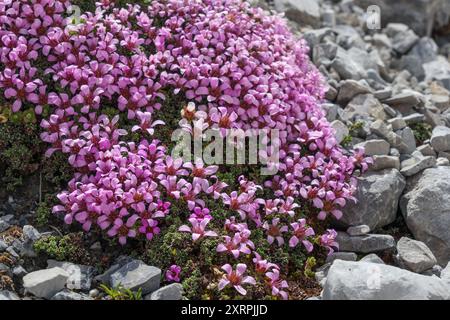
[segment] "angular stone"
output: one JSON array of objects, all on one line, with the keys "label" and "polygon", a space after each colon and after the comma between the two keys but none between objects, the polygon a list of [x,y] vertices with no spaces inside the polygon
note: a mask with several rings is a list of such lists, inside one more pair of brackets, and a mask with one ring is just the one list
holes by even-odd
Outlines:
[{"label": "angular stone", "polygon": [[57,293],[63,289],[69,276],[67,272],[60,268],[56,267],[54,268],[41,270],[29,273],[23,277],[23,286],[27,292],[29,292],[34,295],[41,298],[49,299]]},{"label": "angular stone", "polygon": [[401,136],[403,140],[407,146],[407,151],[405,152],[409,154],[412,153],[416,148],[416,142],[415,138],[414,133],[410,127],[405,127],[401,132]]},{"label": "angular stone", "polygon": [[355,147],[360,147],[364,148],[366,156],[381,155],[387,155],[389,154],[390,146],[388,142],[384,140],[379,139],[375,139],[373,140],[369,140],[362,143],[357,144]]},{"label": "angular stone", "polygon": [[341,117],[343,121],[353,121],[363,119],[367,119],[371,117],[376,119],[385,120],[387,117],[383,107],[379,101],[371,94],[364,94],[355,96],[346,107]]},{"label": "angular stone", "polygon": [[331,122],[331,126],[335,131],[335,136],[337,143],[341,143],[344,139],[345,137],[349,135],[349,130],[345,124],[339,120],[334,120],[336,121]]},{"label": "angular stone", "polygon": [[352,252],[335,252],[326,257],[326,263],[332,263],[336,260],[355,261],[357,260],[357,256],[356,253]]},{"label": "angular stone", "polygon": [[431,276],[435,276],[440,277],[441,271],[442,271],[442,267],[438,265],[435,265],[431,268],[426,270],[421,273],[423,275]]},{"label": "angular stone", "polygon": [[0,290],[0,301],[11,300],[20,300],[20,298],[13,292],[5,290]]},{"label": "angular stone", "polygon": [[424,156],[431,156],[436,157],[436,153],[433,148],[432,148],[430,144],[425,144],[423,145],[418,147],[417,150]]},{"label": "angular stone", "polygon": [[66,284],[68,289],[82,290],[86,291],[90,289],[93,278],[94,272],[94,267],[90,266],[83,265],[79,265],[67,262],[61,262],[54,260],[47,260],[48,268],[58,267],[63,269],[67,272],[69,276]]},{"label": "angular stone", "polygon": [[25,242],[26,241],[30,241],[34,242],[40,239],[41,235],[33,226],[29,225],[25,225],[23,228],[23,233]]},{"label": "angular stone", "polygon": [[379,155],[374,155],[373,157],[372,155],[373,162],[374,163],[370,165],[370,169],[373,171],[379,171],[381,170],[394,168],[398,170],[400,169],[400,162],[399,157],[395,156]]},{"label": "angular stone", "polygon": [[403,129],[407,126],[406,121],[402,118],[398,117],[398,118],[389,119],[388,122],[392,127],[393,130],[395,131]]},{"label": "angular stone", "polygon": [[123,266],[112,274],[110,278],[111,280],[111,285],[115,287],[120,285],[127,289],[134,291],[138,291],[140,287],[144,295],[154,291],[158,289],[160,285],[161,274],[161,270],[155,267],[146,265],[146,264],[139,260],[133,260]]},{"label": "angular stone", "polygon": [[280,12],[284,12],[287,18],[298,23],[302,25],[309,25],[313,27],[318,27],[320,24],[320,9],[319,4],[317,0],[275,0],[274,2],[276,10]]},{"label": "angular stone", "polygon": [[450,90],[450,63],[447,58],[439,55],[436,59],[427,63],[423,64],[423,67],[425,71],[425,81],[429,82],[433,81],[437,81],[441,83],[447,90]]},{"label": "angular stone", "polygon": [[362,236],[350,236],[346,233],[342,232],[338,232],[336,240],[339,244],[339,249],[342,251],[347,251],[361,253],[370,253],[382,251],[391,249],[395,248],[395,241],[393,237],[389,235],[374,234],[370,234]]},{"label": "angular stone", "polygon": [[430,98],[430,102],[435,106],[442,112],[446,110],[450,107],[450,97],[447,95],[432,95]]},{"label": "angular stone", "polygon": [[385,264],[383,260],[377,255],[373,253],[365,256],[359,261],[364,262],[380,264]]},{"label": "angular stone", "polygon": [[384,88],[386,89],[379,90],[374,93],[374,97],[379,100],[385,100],[391,97],[392,95],[392,89],[390,88]]},{"label": "angular stone", "polygon": [[433,39],[429,37],[422,37],[415,45],[412,49],[409,54],[418,58],[420,65],[435,60],[437,56],[438,50],[439,49],[437,45]]},{"label": "angular stone", "polygon": [[145,300],[180,300],[182,299],[183,289],[182,285],[178,283],[175,283],[162,287],[149,295],[145,296]]},{"label": "angular stone", "polygon": [[403,196],[400,201],[400,207],[408,227],[416,239],[423,242],[428,246],[435,256],[439,264],[443,266],[450,260],[450,192],[450,167],[437,167],[424,170],[422,174],[408,180],[407,192]]},{"label": "angular stone", "polygon": [[450,291],[446,282],[436,277],[430,277],[418,274],[402,269],[387,265],[364,262],[354,262],[338,260],[333,263],[328,272],[322,296],[323,300],[450,300]]},{"label": "angular stone", "polygon": [[338,48],[336,56],[332,63],[331,67],[336,71],[343,80],[349,79],[358,80],[365,78],[367,74],[366,70],[360,65],[356,62],[352,60],[348,52],[342,48]]},{"label": "angular stone", "polygon": [[412,92],[404,92],[400,94],[398,94],[384,101],[383,102],[391,106],[392,107],[398,108],[402,106],[406,106],[411,108],[419,104],[420,100],[416,94]]},{"label": "angular stone", "polygon": [[76,301],[83,300],[93,300],[92,298],[84,294],[77,293],[66,289],[63,290],[55,294],[51,299],[52,300],[78,300]]},{"label": "angular stone", "polygon": [[450,128],[443,126],[438,126],[433,129],[432,136],[430,142],[431,145],[436,152],[446,151],[450,151]]},{"label": "angular stone", "polygon": [[401,263],[408,269],[412,271],[417,273],[421,273],[428,269],[432,268],[437,262],[436,258],[428,247],[422,242],[415,240],[410,239],[406,237],[402,237],[397,244],[397,250]]},{"label": "angular stone", "polygon": [[407,31],[399,33],[398,34],[394,36],[393,43],[393,49],[399,53],[401,54],[405,54],[406,53],[418,42],[419,38],[414,32],[413,30],[407,30]]},{"label": "angular stone", "polygon": [[437,158],[436,163],[437,166],[449,166],[450,164],[450,160],[446,158],[442,157],[438,157],[440,158]]},{"label": "angular stone", "polygon": [[377,120],[373,122],[372,122],[370,126],[370,128],[371,132],[384,139],[388,139],[388,138],[392,131],[392,129],[386,125],[386,123],[382,120]]},{"label": "angular stone", "polygon": [[[400,171],[404,176],[409,177],[414,175],[428,168],[432,168],[432,167],[436,166],[436,158],[431,156],[425,156],[427,157],[417,158],[411,159],[404,162],[402,162]],[[410,160],[414,161],[412,162],[412,164]]]},{"label": "angular stone", "polygon": [[425,120],[425,116],[422,114],[416,113],[415,113],[408,115],[403,117],[403,118],[407,124],[407,125],[416,124],[414,123],[419,123]]},{"label": "angular stone", "polygon": [[345,105],[355,97],[356,95],[361,94],[371,93],[372,90],[365,80],[356,81],[349,78],[349,80],[345,80],[340,83],[337,99],[337,103],[342,104],[340,105]]},{"label": "angular stone", "polygon": [[338,105],[330,103],[325,103],[323,104],[322,105],[322,109],[324,109],[326,114],[326,119],[330,122],[336,120],[338,113],[338,109],[340,109]]},{"label": "angular stone", "polygon": [[369,226],[365,225],[359,225],[355,226],[352,226],[348,228],[346,232],[351,236],[360,236],[368,234],[371,231]]},{"label": "angular stone", "polygon": [[397,215],[398,201],[402,193],[405,186],[405,180],[398,170],[394,169],[390,169],[377,172],[369,172],[358,178],[358,183],[357,190],[354,195],[359,200],[356,204],[349,201],[343,210],[343,216],[338,222],[348,226],[362,225],[363,224],[367,225],[373,230],[387,225],[395,221]]}]

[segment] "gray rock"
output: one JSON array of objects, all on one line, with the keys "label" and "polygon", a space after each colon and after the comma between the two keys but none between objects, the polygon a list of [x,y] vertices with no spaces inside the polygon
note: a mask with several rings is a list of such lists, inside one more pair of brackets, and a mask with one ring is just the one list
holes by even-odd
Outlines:
[{"label": "gray rock", "polygon": [[431,276],[435,276],[440,277],[443,269],[442,267],[438,265],[434,265],[433,267],[422,272],[421,273],[422,275]]},{"label": "gray rock", "polygon": [[365,225],[359,225],[355,226],[352,226],[348,228],[346,232],[351,236],[360,236],[368,234],[371,231],[369,226]]},{"label": "gray rock", "polygon": [[22,266],[18,265],[13,268],[13,272],[14,276],[16,276],[20,278],[22,278],[28,273]]},{"label": "gray rock", "polygon": [[373,157],[372,155],[373,162],[374,163],[370,165],[370,169],[373,171],[379,171],[381,170],[394,168],[398,170],[400,169],[400,161],[398,156],[378,155],[374,155]]},{"label": "gray rock", "polygon": [[436,163],[437,166],[449,166],[450,164],[450,160],[446,158],[442,157],[438,157],[440,158],[437,158]]},{"label": "gray rock", "polygon": [[435,80],[440,82],[447,90],[450,90],[450,62],[446,58],[442,56],[438,56],[436,59],[430,62],[423,64],[423,67],[425,71],[425,81],[431,81]]},{"label": "gray rock", "polygon": [[322,109],[325,111],[326,115],[326,119],[330,122],[336,120],[338,113],[339,106],[335,104],[329,103],[326,103],[322,104]]},{"label": "gray rock", "polygon": [[357,144],[355,147],[360,147],[364,148],[365,152],[365,154],[369,156],[378,155],[388,155],[389,153],[390,147],[389,143],[384,140],[379,139],[375,139],[373,140],[369,140],[362,143]]},{"label": "gray rock", "polygon": [[400,207],[409,229],[417,240],[424,242],[431,250],[437,259],[440,265],[446,264],[450,259],[450,234],[448,231],[450,228],[450,198],[450,167],[438,167],[424,170],[422,174],[408,181],[407,191],[400,201]]},{"label": "gray rock", "polygon": [[33,226],[29,225],[25,225],[23,228],[23,232],[24,238],[25,241],[29,241],[34,242],[40,239],[41,235]]},{"label": "gray rock", "polygon": [[20,300],[20,298],[13,292],[5,290],[0,290],[0,301],[11,300]]},{"label": "gray rock", "polygon": [[353,262],[337,260],[331,267],[328,273],[322,296],[322,300],[446,300],[450,299],[450,291],[447,284],[442,280],[436,277],[430,277],[418,274],[402,269],[387,265],[362,262]]},{"label": "gray rock", "polygon": [[332,61],[336,56],[337,51],[339,47],[335,44],[331,42],[327,42],[325,43],[321,43],[314,46],[312,50],[312,57],[313,61],[316,66],[324,65],[327,66],[331,65]]},{"label": "gray rock", "polygon": [[362,94],[357,96],[353,98],[343,111],[341,117],[343,121],[353,121],[363,119],[367,119],[371,117],[376,119],[385,120],[387,117],[382,104],[371,94]]},{"label": "gray rock", "polygon": [[94,274],[94,267],[90,266],[83,265],[79,265],[67,262],[62,262],[54,260],[47,260],[48,268],[52,268],[57,267],[64,269],[67,273],[69,275],[67,280],[66,285],[68,289],[82,290],[86,291],[90,289]]},{"label": "gray rock", "polygon": [[420,58],[414,55],[405,55],[403,56],[402,56],[396,67],[399,70],[407,70],[414,76],[419,80],[423,80],[425,77],[425,71],[421,62]]},{"label": "gray rock", "polygon": [[319,27],[321,19],[320,16],[320,9],[319,4],[317,0],[274,0],[275,8],[280,12],[284,12],[287,18],[296,22],[302,25],[306,24],[315,27]]},{"label": "gray rock", "polygon": [[438,47],[433,39],[429,37],[422,37],[415,45],[411,50],[409,54],[418,58],[420,64],[422,64],[435,60],[437,56],[438,51]]},{"label": "gray rock", "polygon": [[382,120],[377,120],[373,122],[372,122],[370,126],[370,128],[371,132],[384,139],[388,139],[392,131],[392,129],[386,125],[386,123]]},{"label": "gray rock", "polygon": [[327,28],[314,29],[308,30],[303,33],[303,37],[307,42],[310,48],[314,48],[317,45],[325,42],[325,39],[333,38],[335,36],[335,32],[330,28],[325,27]]},{"label": "gray rock", "polygon": [[341,143],[344,139],[345,137],[349,135],[349,130],[345,124],[339,120],[334,120],[336,121],[331,122],[331,126],[335,131],[335,136],[337,143]]},{"label": "gray rock", "polygon": [[392,95],[392,89],[390,88],[384,88],[386,89],[379,90],[375,92],[374,93],[374,97],[379,100],[385,100],[391,97]]},{"label": "gray rock", "polygon": [[339,223],[349,226],[354,226],[363,224],[367,225],[373,230],[387,225],[393,222],[397,215],[398,201],[406,185],[405,180],[398,170],[394,169],[390,169],[377,172],[369,172],[358,178],[358,186],[354,196],[358,199],[358,203],[349,202],[343,210],[343,216]]},{"label": "gray rock", "polygon": [[361,94],[371,93],[372,90],[365,80],[356,81],[351,79],[347,80],[343,80],[340,84],[339,90],[337,98],[337,103],[342,104],[340,105],[345,105],[353,99],[356,95]]},{"label": "gray rock", "polygon": [[95,298],[99,296],[100,295],[100,291],[97,289],[93,289],[89,291],[89,296],[93,298]]},{"label": "gray rock", "polygon": [[359,261],[364,262],[380,264],[385,264],[383,260],[377,255],[373,253],[365,256]]},{"label": "gray rock", "polygon": [[416,142],[413,130],[409,127],[405,127],[401,132],[401,136],[407,147],[408,148],[406,153],[412,153],[416,148]]},{"label": "gray rock", "polygon": [[23,286],[26,291],[38,297],[42,298],[49,299],[57,293],[63,289],[69,276],[67,272],[60,268],[56,267],[51,269],[46,269],[32,272],[23,277]]},{"label": "gray rock", "polygon": [[14,216],[11,214],[7,214],[7,215],[0,217],[0,232],[3,232],[10,228],[11,224],[14,219]]},{"label": "gray rock", "polygon": [[0,263],[0,270],[1,274],[6,275],[11,277],[12,276],[10,267],[9,267],[6,265],[2,263]]},{"label": "gray rock", "polygon": [[450,285],[450,261],[445,268],[441,270],[440,277],[443,280]]},{"label": "gray rock", "polygon": [[420,100],[415,92],[404,92],[400,94],[398,94],[384,101],[383,102],[391,106],[392,107],[398,108],[404,106],[411,108],[419,104]]},{"label": "gray rock", "polygon": [[399,33],[393,37],[393,49],[398,52],[398,53],[403,54],[407,53],[417,42],[419,38],[415,33],[413,30],[407,30],[407,31]]},{"label": "gray rock", "polygon": [[425,144],[423,145],[418,147],[417,150],[424,156],[431,156],[436,157],[436,153],[433,148],[432,148],[430,144]]},{"label": "gray rock", "polygon": [[391,128],[395,131],[403,129],[407,126],[406,122],[403,118],[399,117],[396,118],[390,119],[389,118],[388,123],[393,127]]},{"label": "gray rock", "polygon": [[114,264],[102,274],[99,275],[94,278],[94,280],[108,285],[111,285],[111,275],[122,267],[133,260],[131,257],[127,256],[119,256],[121,257],[117,258]]},{"label": "gray rock", "polygon": [[162,287],[149,295],[145,296],[145,300],[180,300],[182,299],[183,289],[182,285],[178,283],[175,283]]},{"label": "gray rock", "polygon": [[432,168],[432,167],[436,166],[436,158],[431,156],[425,156],[427,157],[416,158],[412,158],[401,163],[401,169],[400,171],[404,176],[409,177],[414,175],[428,168]]},{"label": "gray rock", "polygon": [[443,126],[438,126],[433,129],[432,136],[430,142],[431,145],[436,152],[446,151],[450,151],[450,128]]},{"label": "gray rock", "polygon": [[450,107],[450,98],[448,95],[440,94],[432,94],[430,98],[430,102],[435,106],[442,112],[446,110]]},{"label": "gray rock", "polygon": [[333,61],[331,66],[339,75],[344,80],[348,79],[359,80],[364,78],[367,76],[367,72],[363,67],[353,60],[351,58],[348,52],[344,49],[338,48],[335,59]]},{"label": "gray rock", "polygon": [[352,252],[335,252],[326,257],[326,263],[332,263],[336,260],[355,261],[357,260],[357,256],[356,253]]},{"label": "gray rock", "polygon": [[419,273],[431,268],[436,265],[437,261],[435,257],[429,248],[422,242],[404,237],[402,237],[397,244],[397,250],[399,259],[406,268],[414,272]]},{"label": "gray rock", "polygon": [[92,298],[86,295],[78,293],[65,289],[55,294],[51,299],[52,300],[93,300]]},{"label": "gray rock", "polygon": [[0,252],[4,252],[8,247],[8,246],[4,241],[0,239]]},{"label": "gray rock", "polygon": [[425,120],[425,116],[422,114],[418,113],[414,113],[409,115],[403,117],[403,118],[407,124],[407,125],[416,124],[414,123],[419,123]]},{"label": "gray rock", "polygon": [[[335,100],[337,96],[338,92],[334,87],[330,86],[329,86],[325,94],[325,98],[330,101],[335,101]],[[333,120],[337,118],[335,116],[335,118]]]},{"label": "gray rock", "polygon": [[347,251],[361,253],[370,253],[382,251],[391,249],[395,248],[395,241],[393,237],[389,235],[371,234],[366,235],[362,236],[350,236],[346,233],[342,232],[338,232],[336,240],[339,244],[339,249],[342,251]]},{"label": "gray rock", "polygon": [[133,291],[137,291],[140,287],[144,295],[154,291],[158,289],[160,285],[161,274],[161,270],[155,267],[146,265],[146,264],[139,260],[133,260],[122,267],[116,271],[111,275],[111,285],[114,287],[121,285],[125,288]]}]

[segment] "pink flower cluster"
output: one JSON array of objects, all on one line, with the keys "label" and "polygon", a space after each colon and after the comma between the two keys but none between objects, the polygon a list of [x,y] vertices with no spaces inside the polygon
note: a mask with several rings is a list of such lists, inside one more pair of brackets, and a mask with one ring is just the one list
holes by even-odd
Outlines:
[{"label": "pink flower cluster", "polygon": [[[310,253],[316,244],[332,251],[337,248],[334,230],[319,235],[308,223],[313,215],[321,221],[331,215],[339,219],[347,201],[352,200],[356,185],[354,170],[366,171],[368,160],[360,149],[350,155],[337,144],[333,131],[319,106],[325,90],[320,74],[308,59],[306,41],[294,39],[282,18],[270,15],[240,0],[154,0],[146,8],[131,4],[124,8],[115,8],[114,1],[99,1],[96,12],[83,14],[81,23],[72,25],[66,18],[70,0],[8,0],[0,2],[0,92],[16,112],[32,107],[39,116],[48,107],[52,115],[42,120],[42,139],[50,144],[47,156],[56,151],[66,153],[76,172],[66,191],[58,195],[61,202],[53,211],[64,213],[66,223],[78,222],[86,231],[96,226],[125,245],[128,238],[142,236],[150,240],[160,232],[161,223],[169,213],[172,200],[185,200],[190,211],[187,224],[180,227],[179,231],[191,233],[194,242],[207,237],[221,237],[217,251],[235,259],[254,254],[254,272],[263,271],[274,295],[287,299],[286,281],[281,280],[279,268],[257,256],[251,237],[253,229],[262,227],[270,244],[295,248],[300,244]],[[187,162],[169,157],[165,146],[151,138],[161,121],[153,118],[156,110],[181,113],[180,126],[191,133],[208,128],[231,129],[279,129],[280,154],[279,173],[260,186],[244,177],[239,178],[239,190],[232,190],[216,177],[218,166],[206,166],[200,161]],[[218,287],[232,286],[242,295],[247,291],[240,284],[252,285],[255,279],[244,275],[248,266],[238,263],[235,271],[228,263],[222,267],[227,274]],[[205,196],[221,202],[237,216],[223,221],[224,230],[210,230],[212,217],[204,200]],[[120,116],[110,117],[104,114],[104,105],[117,109],[117,113],[135,123],[131,130],[144,138],[138,143],[129,142],[127,131],[120,127]],[[185,99],[187,107],[174,111],[164,104],[168,93]],[[265,200],[259,194],[269,187],[275,195]]]}]

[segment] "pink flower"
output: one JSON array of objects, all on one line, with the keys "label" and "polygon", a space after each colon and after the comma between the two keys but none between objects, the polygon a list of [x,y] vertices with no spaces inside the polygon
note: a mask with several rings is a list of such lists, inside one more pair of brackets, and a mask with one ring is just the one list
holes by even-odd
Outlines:
[{"label": "pink flower", "polygon": [[270,224],[266,221],[263,226],[267,233],[267,240],[271,245],[276,239],[277,241],[279,246],[283,245],[284,244],[284,240],[282,234],[288,231],[288,227],[286,226],[278,226],[280,219],[278,218],[274,218],[273,220],[272,218],[272,223]]},{"label": "pink flower", "polygon": [[320,241],[320,245],[328,249],[328,255],[329,255],[334,252],[334,249],[339,249],[339,244],[335,241],[337,236],[337,232],[335,230],[327,229],[326,233],[320,236],[319,241]]},{"label": "pink flower", "polygon": [[189,221],[191,223],[192,227],[190,227],[186,225],[181,226],[178,230],[181,232],[187,232],[192,233],[192,238],[194,242],[205,237],[214,237],[218,236],[216,232],[212,231],[206,231],[205,229],[207,225],[210,221],[210,219],[206,218],[200,221],[194,218],[190,218]]},{"label": "pink flower", "polygon": [[237,264],[236,271],[233,270],[230,264],[226,264],[221,267],[226,273],[220,281],[218,287],[221,292],[226,286],[230,285],[234,287],[238,293],[242,295],[246,295],[247,291],[243,287],[242,285],[245,284],[255,285],[256,283],[255,279],[250,276],[243,276],[247,268],[246,264]]},{"label": "pink flower", "polygon": [[269,280],[269,285],[271,288],[273,297],[274,296],[280,296],[282,299],[287,300],[288,296],[287,292],[286,292],[281,289],[288,288],[288,284],[287,281],[280,279],[280,274],[278,269],[275,268],[268,272],[267,271],[266,275]]},{"label": "pink flower", "polygon": [[134,132],[141,130],[146,131],[149,135],[153,135],[154,133],[154,127],[158,125],[162,125],[166,124],[163,121],[159,120],[152,122],[152,113],[148,112],[144,112],[138,111],[136,113],[139,120],[140,120],[140,124],[133,127],[131,131]]},{"label": "pink flower", "polygon": [[313,229],[311,227],[307,227],[306,224],[306,220],[304,219],[299,219],[298,222],[291,223],[291,225],[293,229],[293,235],[290,239],[289,242],[289,246],[292,247],[296,247],[300,240],[305,247],[308,252],[310,252],[313,250],[313,246],[311,242],[307,240],[307,237],[313,236],[315,234]]},{"label": "pink flower", "polygon": [[279,267],[275,264],[269,262],[265,259],[261,259],[263,258],[256,252],[254,252],[255,258],[252,260],[255,265],[255,271],[258,273],[263,274],[267,272],[269,270],[273,268],[279,269]]},{"label": "pink flower", "polygon": [[177,265],[171,265],[167,270],[165,274],[166,281],[171,282],[180,282],[180,279],[181,267]]}]

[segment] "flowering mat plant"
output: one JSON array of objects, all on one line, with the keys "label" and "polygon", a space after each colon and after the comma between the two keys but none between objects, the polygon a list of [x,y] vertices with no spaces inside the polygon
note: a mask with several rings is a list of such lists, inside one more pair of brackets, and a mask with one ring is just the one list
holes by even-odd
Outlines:
[{"label": "flowering mat plant", "polygon": [[[363,150],[348,151],[339,146],[320,106],[326,90],[320,72],[309,62],[307,43],[292,36],[282,17],[272,15],[241,0],[202,0],[120,1],[104,0],[100,2],[53,0],[3,0],[0,4],[0,90],[2,119],[37,122],[40,126],[40,139],[47,144],[46,158],[63,157],[73,173],[64,190],[58,193],[53,212],[67,224],[81,226],[84,231],[101,232],[125,246],[139,246],[152,264],[164,269],[167,282],[182,282],[189,291],[186,296],[195,299],[271,298],[280,299],[297,298],[294,287],[303,282],[314,262],[337,249],[336,232],[328,227],[331,219],[339,219],[346,202],[355,201],[356,173],[365,171],[370,160],[364,157]],[[171,133],[178,128],[192,134],[197,129],[275,129],[279,131],[279,155],[278,172],[272,176],[261,176],[258,165],[207,164],[200,159],[186,160],[172,156]],[[76,4],[85,10],[79,17],[72,16]]]}]

